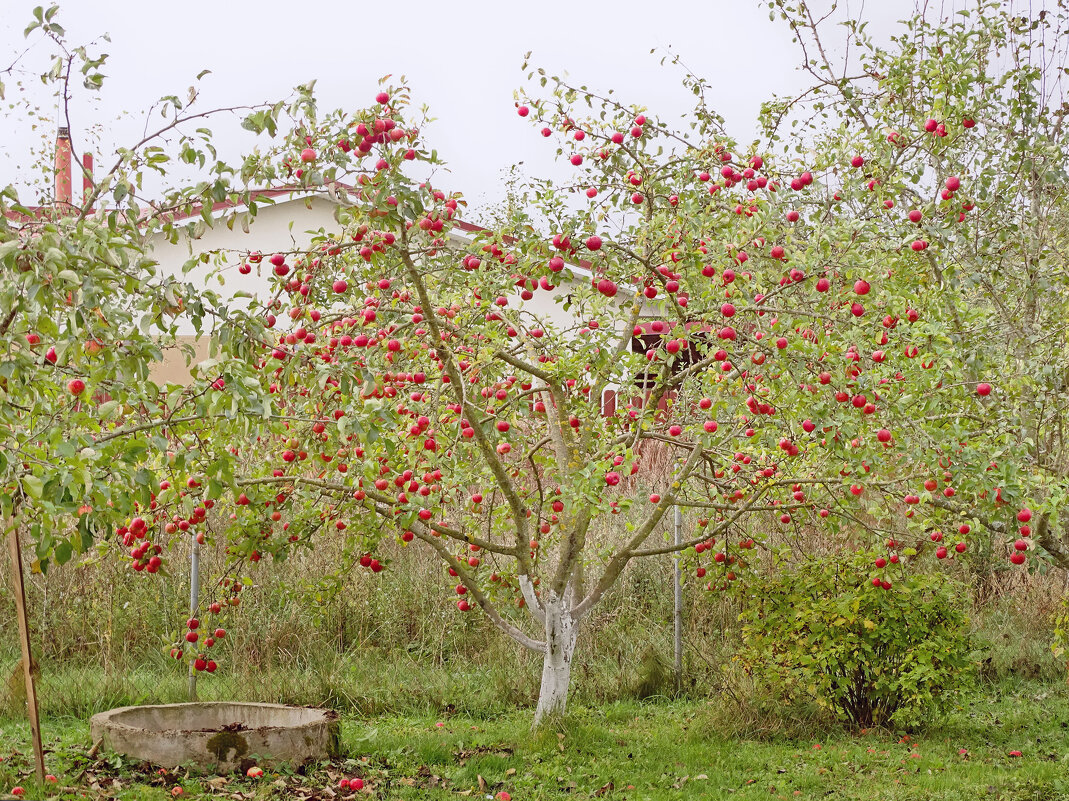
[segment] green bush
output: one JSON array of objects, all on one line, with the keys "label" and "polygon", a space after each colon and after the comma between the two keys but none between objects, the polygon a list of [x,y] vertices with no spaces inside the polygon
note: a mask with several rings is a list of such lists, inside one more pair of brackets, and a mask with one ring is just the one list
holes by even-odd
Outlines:
[{"label": "green bush", "polygon": [[[744,626],[740,660],[756,681],[785,703],[794,704],[812,700],[859,727],[892,724],[914,726],[939,714],[961,685],[969,670],[969,641],[962,588],[945,574],[920,572],[919,568],[888,566],[879,571],[873,565],[876,553],[843,553],[782,566],[776,574],[753,585],[742,615]],[[890,590],[872,586],[876,574],[892,583]]]}]

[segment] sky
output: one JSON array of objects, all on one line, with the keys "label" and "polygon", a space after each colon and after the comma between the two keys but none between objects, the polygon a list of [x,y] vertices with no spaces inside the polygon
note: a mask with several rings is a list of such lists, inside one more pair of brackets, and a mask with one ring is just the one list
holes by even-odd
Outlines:
[{"label": "sky", "polygon": [[[519,161],[530,175],[552,170],[553,145],[516,114],[513,92],[525,79],[520,68],[525,51],[533,51],[532,63],[599,90],[615,89],[619,99],[647,106],[662,119],[678,118],[692,100],[671,68],[658,65],[668,48],[716,87],[711,100],[736,140],[752,140],[760,103],[776,94],[787,94],[809,85],[797,68],[802,57],[783,21],[771,21],[765,0],[684,0],[593,2],[586,0],[542,0],[538,2],[410,0],[396,4],[325,0],[302,3],[256,0],[174,3],[155,0],[65,0],[58,19],[75,45],[108,33],[106,83],[98,98],[83,90],[73,103],[73,136],[96,125],[103,133],[102,150],[138,139],[144,127],[144,113],[162,94],[184,95],[200,70],[213,71],[200,84],[203,108],[281,99],[297,84],[316,78],[321,108],[360,108],[373,102],[381,75],[406,76],[416,104],[427,103],[436,121],[425,129],[426,139],[448,163],[452,174],[437,184],[463,193],[475,204],[501,199],[503,171]],[[0,184],[29,182],[34,152],[54,131],[55,104],[34,77],[49,56],[48,45],[38,38],[15,72],[3,78],[10,88],[0,121]],[[838,13],[868,20],[872,34],[883,40],[914,10],[914,0],[840,0]],[[5,0],[0,24],[0,70],[28,45],[21,34],[39,0]],[[212,125],[225,149],[240,150],[243,141],[236,117]],[[35,100],[44,119],[38,121],[6,106],[21,96]],[[831,0],[811,0],[815,12],[829,9]],[[22,94],[13,85],[20,79],[30,88]]]}]

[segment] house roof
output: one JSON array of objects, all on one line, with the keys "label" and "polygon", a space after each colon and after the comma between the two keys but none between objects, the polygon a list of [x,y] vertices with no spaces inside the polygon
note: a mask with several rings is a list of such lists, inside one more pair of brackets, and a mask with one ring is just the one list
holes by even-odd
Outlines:
[{"label": "house roof", "polygon": [[[312,198],[320,198],[339,205],[343,202],[335,194],[321,187],[306,187],[290,185],[277,188],[251,190],[249,196],[252,201],[270,201],[274,205]],[[28,222],[35,219],[50,219],[74,212],[77,207],[70,206],[68,210],[61,209],[65,204],[57,204],[26,207],[32,215],[11,211],[5,212],[5,216],[17,222]],[[593,275],[591,262],[587,260],[565,260],[570,272],[590,279]],[[210,213],[247,208],[247,204],[241,200],[230,198],[213,203],[210,209]],[[490,229],[460,219],[451,221],[452,230],[470,234],[480,234]],[[201,216],[205,205],[198,203],[186,210],[175,212],[169,217],[172,223]],[[354,186],[338,183],[334,185],[347,191],[355,191]],[[507,236],[505,241],[514,240]]]},{"label": "house roof", "polygon": [[[277,197],[283,200],[277,201],[273,205],[316,197],[338,204],[342,202],[338,197],[319,187],[311,188],[296,186],[288,186],[276,189],[253,190],[250,194],[253,201],[263,199],[275,201]],[[459,219],[451,221],[452,230],[476,235],[490,230],[482,226]],[[589,278],[593,275],[591,262],[587,260],[573,260],[565,262],[573,273]],[[210,208],[212,212],[244,208],[245,204],[235,200],[228,200],[217,202]],[[203,213],[203,205],[197,204],[187,212],[175,215],[172,219],[177,221],[199,216]],[[350,192],[356,189],[348,184],[337,183],[336,186]],[[505,237],[505,241],[516,241],[511,237]]]}]

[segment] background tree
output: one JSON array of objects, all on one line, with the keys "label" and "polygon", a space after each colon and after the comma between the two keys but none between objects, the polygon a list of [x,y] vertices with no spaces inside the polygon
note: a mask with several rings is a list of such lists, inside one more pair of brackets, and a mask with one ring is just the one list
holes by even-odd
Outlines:
[{"label": "background tree", "polygon": [[[114,532],[134,570],[153,574],[164,568],[167,542],[177,533],[206,527],[214,489],[234,473],[228,445],[214,436],[216,418],[238,414],[270,414],[257,384],[226,387],[214,376],[187,387],[155,384],[148,374],[166,349],[179,348],[178,331],[187,328],[222,341],[236,340],[223,297],[179,277],[160,273],[150,247],[153,238],[176,239],[181,229],[194,236],[214,222],[205,209],[222,200],[246,205],[242,225],[257,212],[250,190],[285,183],[286,178],[268,169],[270,148],[235,166],[218,160],[207,120],[223,115],[247,115],[245,127],[272,134],[314,102],[310,89],[302,86],[288,102],[204,111],[196,106],[197,89],[191,88],[185,101],[168,95],[153,108],[164,120],[135,143],[120,150],[100,174],[90,176],[80,205],[72,203],[69,171],[57,176],[57,193],[42,204],[26,202],[12,185],[0,193],[0,516],[5,532],[18,529],[32,541],[34,570],[43,572],[89,550],[102,535]],[[25,35],[49,40],[54,56],[42,80],[60,99],[62,129],[79,131],[66,102],[74,91],[99,91],[107,56],[94,48],[69,46],[55,7],[37,9]],[[207,177],[149,200],[146,184],[167,179],[175,162],[198,166]],[[63,141],[57,158],[81,165],[77,134]],[[176,471],[182,475],[181,486],[166,479]]]},{"label": "background tree", "polygon": [[[1043,570],[1048,562],[1069,570],[1069,543],[1058,517],[1066,498],[1066,452],[1063,415],[1066,404],[1066,211],[1065,83],[1067,16],[1061,6],[1025,13],[1014,3],[983,2],[942,19],[932,10],[915,16],[889,46],[876,45],[860,22],[846,19],[838,36],[806,7],[775,1],[768,5],[792,28],[814,85],[800,96],[765,104],[765,135],[789,153],[814,144],[817,169],[836,173],[853,157],[865,159],[859,169],[871,183],[871,194],[890,206],[873,232],[885,241],[921,242],[916,269],[923,271],[928,310],[927,333],[942,353],[932,366],[945,383],[978,382],[979,402],[946,405],[942,394],[915,393],[914,425],[919,439],[930,444],[929,459],[919,453],[904,467],[938,482],[939,494],[916,485],[912,491],[928,507],[925,521],[909,521],[910,532],[925,526],[969,530],[980,546],[977,574],[984,575],[1005,556]],[[946,472],[955,494],[948,494],[939,474]],[[961,176],[961,188],[945,182],[945,176]]]}]

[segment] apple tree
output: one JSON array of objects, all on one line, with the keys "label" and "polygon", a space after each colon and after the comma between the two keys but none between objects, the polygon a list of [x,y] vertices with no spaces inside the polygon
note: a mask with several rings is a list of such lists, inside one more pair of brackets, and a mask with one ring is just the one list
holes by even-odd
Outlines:
[{"label": "apple tree", "polygon": [[[267,303],[251,307],[243,329],[263,348],[255,365],[274,412],[242,440],[253,468],[234,482],[238,495],[229,534],[232,552],[257,559],[329,536],[346,538],[355,563],[372,572],[389,568],[380,550],[385,539],[429,547],[444,563],[458,612],[479,608],[502,632],[543,657],[543,674],[535,724],[565,708],[577,635],[584,621],[633,560],[680,552],[709,589],[728,587],[763,544],[762,532],[794,533],[823,526],[830,534],[878,538],[890,557],[873,568],[872,584],[892,592],[894,567],[901,568],[902,536],[921,524],[916,469],[923,464],[945,498],[954,495],[962,449],[956,420],[984,412],[985,386],[954,353],[953,330],[941,307],[938,271],[929,270],[932,253],[891,198],[907,181],[874,168],[925,158],[879,136],[847,154],[823,144],[815,160],[734,143],[704,99],[707,84],[692,74],[683,79],[699,100],[683,127],[537,70],[529,74],[545,91],[517,100],[517,112],[557,149],[568,178],[530,181],[513,219],[490,231],[463,223],[463,196],[412,173],[435,156],[406,118],[407,89],[386,88],[365,111],[309,119],[288,155],[308,175],[356,175],[336,224],[308,251],[250,255],[249,264],[270,273],[275,289]],[[701,515],[697,530],[676,546],[662,533],[665,514],[677,504]],[[929,175],[956,198],[971,192],[971,169]],[[965,531],[929,548],[954,556],[967,550]]]},{"label": "apple tree", "polygon": [[[387,539],[428,548],[441,557],[458,614],[480,609],[501,631],[544,659],[536,723],[566,706],[572,658],[582,623],[633,561],[677,552],[708,589],[729,588],[767,544],[816,530],[853,542],[874,538],[888,553],[872,566],[871,584],[893,593],[896,571],[923,555],[947,560],[1009,538],[1015,563],[1036,547],[1063,565],[1067,547],[1058,533],[1063,372],[1060,368],[1064,160],[1060,113],[1026,54],[1034,29],[993,6],[950,24],[918,17],[890,49],[871,44],[859,24],[848,30],[863,67],[856,76],[825,62],[820,27],[805,11],[773,2],[798,34],[817,85],[800,99],[767,103],[763,141],[735,143],[706,101],[708,83],[683,70],[696,104],[679,127],[646,110],[533,69],[534,92],[517,99],[516,110],[560,157],[565,178],[530,180],[502,224],[488,230],[464,222],[464,197],[436,177],[437,154],[424,142],[404,86],[385,86],[366,109],[320,114],[307,88],[293,105],[247,109],[243,125],[256,132],[289,131],[279,143],[232,168],[217,162],[194,113],[170,98],[179,157],[210,172],[212,179],[149,205],[140,177],[167,164],[149,140],[125,152],[80,208],[64,214],[22,206],[8,190],[2,231],[3,391],[5,515],[34,531],[40,557],[61,562],[99,531],[117,529],[136,567],[159,568],[153,538],[194,528],[224,538],[236,561],[278,558],[327,536],[344,538],[362,570],[389,569],[382,547]],[[157,230],[177,238],[173,215],[229,199],[255,205],[249,188],[284,183],[340,199],[337,223],[308,249],[279,253],[216,254],[221,270],[261,271],[272,292],[240,310],[177,278],[156,275],[145,237]],[[176,335],[179,314],[213,337],[215,351],[187,388],[155,386],[146,367]],[[677,546],[663,534],[666,513],[676,505],[694,510],[698,528]],[[66,88],[71,70],[58,69],[53,78]]]}]

